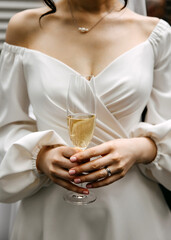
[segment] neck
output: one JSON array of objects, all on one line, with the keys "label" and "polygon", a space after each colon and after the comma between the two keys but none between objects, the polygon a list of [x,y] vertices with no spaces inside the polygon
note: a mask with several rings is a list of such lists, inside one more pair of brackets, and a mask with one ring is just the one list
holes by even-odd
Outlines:
[{"label": "neck", "polygon": [[104,12],[108,11],[112,8],[116,6],[116,10],[117,10],[122,6],[119,0],[67,0],[65,1],[69,1],[72,5],[75,11],[76,10],[80,11],[95,12]]}]

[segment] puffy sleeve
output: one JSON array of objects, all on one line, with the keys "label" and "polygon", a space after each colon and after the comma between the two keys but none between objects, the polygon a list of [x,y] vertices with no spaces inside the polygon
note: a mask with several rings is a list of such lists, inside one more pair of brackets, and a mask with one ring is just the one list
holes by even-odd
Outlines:
[{"label": "puffy sleeve", "polygon": [[171,108],[170,110],[171,104],[171,29],[169,25],[165,21],[161,20],[160,21],[158,28],[154,31],[152,35],[149,39],[153,48],[155,61],[154,70],[154,75],[153,86],[150,98],[147,105],[147,111],[145,121],[141,123],[132,131],[131,136],[135,137],[144,136],[149,137],[155,141],[158,150],[157,155],[154,161],[149,164],[140,164],[139,167],[143,174],[155,181],[159,183],[171,191]]},{"label": "puffy sleeve", "polygon": [[36,168],[36,158],[40,149],[43,145],[66,144],[57,133],[52,130],[37,132],[36,121],[29,117],[28,111],[29,105],[29,99],[27,91],[27,87],[24,74],[23,60],[24,58],[24,48],[16,47],[14,45],[11,51],[10,45],[5,43],[0,58],[0,160],[1,164],[0,167],[0,202],[14,202],[31,195],[38,191],[41,188],[49,185],[50,181],[47,176],[39,174]]}]

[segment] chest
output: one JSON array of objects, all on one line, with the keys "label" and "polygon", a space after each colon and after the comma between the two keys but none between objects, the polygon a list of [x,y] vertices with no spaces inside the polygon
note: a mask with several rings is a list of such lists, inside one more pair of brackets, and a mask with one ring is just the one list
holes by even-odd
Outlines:
[{"label": "chest", "polygon": [[[94,83],[86,81],[90,84],[95,84],[96,94],[101,100],[111,113],[119,119],[137,110],[141,112],[147,103],[151,93],[153,84],[153,67],[154,61],[152,49],[150,43],[146,42],[128,51],[115,59],[103,69],[95,76]],[[62,109],[66,109],[66,101],[67,91],[71,74],[80,74],[71,67],[56,59],[36,51],[37,52],[28,52],[25,56],[25,72],[27,81],[29,97],[35,110],[39,112],[43,102],[43,107],[46,113],[47,112],[58,109],[60,111]]]},{"label": "chest", "polygon": [[[102,29],[94,29],[90,32],[86,34],[81,34],[75,29],[72,30],[72,32],[64,28],[58,28],[57,32],[48,29],[37,36],[34,41],[31,47],[33,49],[35,49],[57,59],[74,69],[82,75],[84,76],[97,75],[108,65],[117,58],[123,54],[136,46],[146,40],[145,36],[139,33],[134,38],[134,34],[130,34],[131,29],[123,29],[113,25]],[[135,28],[131,31],[134,32]]]}]

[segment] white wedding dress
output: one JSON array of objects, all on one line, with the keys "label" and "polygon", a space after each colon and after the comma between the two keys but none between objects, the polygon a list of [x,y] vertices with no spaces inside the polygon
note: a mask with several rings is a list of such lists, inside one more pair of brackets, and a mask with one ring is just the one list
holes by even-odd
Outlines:
[{"label": "white wedding dress", "polygon": [[[15,219],[15,212],[16,214],[18,204],[4,204],[0,203],[0,215],[4,217],[2,218],[1,216],[0,221],[0,235],[3,240],[7,240],[8,238],[9,233],[11,228],[13,224],[13,219]],[[139,0],[138,5],[136,1],[137,0],[129,0],[128,5],[129,8],[138,13],[144,15],[146,15],[146,11],[145,0]],[[32,111],[31,114],[32,116]],[[1,162],[1,158],[0,160]]]},{"label": "white wedding dress", "polygon": [[[11,45],[5,43],[2,51],[0,73],[0,124],[1,158],[3,158],[0,168],[0,201],[5,202],[14,202],[22,199],[18,212],[11,238],[11,240],[73,240],[77,239],[88,240],[158,240],[170,240],[171,232],[171,214],[158,185],[158,182],[171,190],[171,162],[170,158],[171,152],[171,113],[169,109],[171,101],[171,30],[169,25],[161,19],[147,40],[126,52],[114,60],[90,82],[84,78],[88,85],[95,85],[97,96],[97,121],[92,146],[117,138],[143,136],[150,136],[156,143],[158,152],[155,160],[151,164],[135,166],[128,172],[124,178],[106,187],[91,190],[98,196],[96,202],[84,207],[79,207],[68,204],[63,200],[64,189],[54,184],[44,175],[39,175],[35,167],[36,156],[42,145],[49,145],[59,143],[70,145],[66,120],[66,95],[70,74],[80,75],[75,70],[62,62],[38,51]],[[32,120],[28,115],[28,107],[31,102],[37,121]],[[141,123],[141,114],[146,105],[148,109],[145,122]]]}]

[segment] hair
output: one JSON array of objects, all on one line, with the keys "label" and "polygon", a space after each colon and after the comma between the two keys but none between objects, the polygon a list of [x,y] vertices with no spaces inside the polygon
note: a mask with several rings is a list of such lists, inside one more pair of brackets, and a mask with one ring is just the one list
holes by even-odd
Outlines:
[{"label": "hair", "polygon": [[[41,20],[41,18],[47,15],[55,13],[57,10],[56,6],[53,0],[43,0],[43,1],[51,10],[41,15],[39,20]],[[123,9],[127,6],[128,0],[124,0],[124,5],[122,9]]]}]

